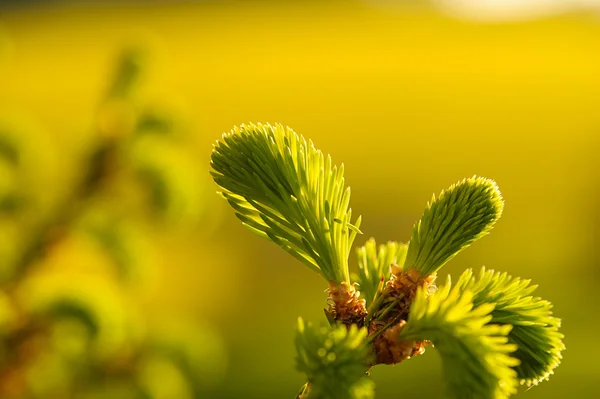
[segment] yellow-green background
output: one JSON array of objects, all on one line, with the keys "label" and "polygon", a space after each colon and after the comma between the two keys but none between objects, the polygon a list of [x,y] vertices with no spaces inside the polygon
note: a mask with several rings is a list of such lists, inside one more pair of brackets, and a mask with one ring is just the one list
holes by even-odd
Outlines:
[{"label": "yellow-green background", "polygon": [[[249,121],[273,121],[289,125],[346,166],[347,182],[352,186],[352,210],[364,217],[359,245],[371,235],[380,240],[405,240],[431,194],[468,175],[479,174],[497,180],[506,201],[505,214],[491,235],[454,259],[441,273],[459,274],[464,268],[485,266],[531,279],[540,285],[539,294],[555,303],[555,314],[562,318],[567,347],[564,360],[550,381],[518,395],[524,398],[596,397],[600,350],[598,313],[600,193],[600,18],[594,14],[574,13],[526,22],[483,23],[460,20],[414,2],[402,7],[374,7],[365,2],[209,2],[59,3],[0,8],[0,115],[35,121],[41,140],[52,140],[60,149],[56,164],[67,182],[77,153],[90,139],[90,126],[115,55],[124,43],[142,42],[151,48],[150,67],[145,82],[145,94],[183,113],[193,127],[198,145],[205,149],[197,162],[197,173],[207,175],[211,144],[234,125]],[[192,310],[198,319],[213,325],[225,341],[229,358],[226,375],[207,396],[213,398],[292,398],[304,380],[294,369],[293,333],[296,317],[322,321],[326,283],[282,251],[244,230],[206,177],[206,200],[212,214],[222,215],[218,224],[200,233],[165,239],[165,252],[169,254],[158,290],[147,300],[154,306]],[[394,367],[374,369],[379,398],[432,398],[442,396],[441,364],[434,349],[425,355]],[[61,180],[40,187],[40,195],[51,195]]]}]

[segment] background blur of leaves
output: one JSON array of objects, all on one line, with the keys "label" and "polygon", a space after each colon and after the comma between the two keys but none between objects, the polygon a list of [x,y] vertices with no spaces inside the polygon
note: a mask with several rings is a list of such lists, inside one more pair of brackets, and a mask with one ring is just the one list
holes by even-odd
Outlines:
[{"label": "background blur of leaves", "polygon": [[[277,121],[291,126],[345,165],[354,211],[365,218],[357,244],[374,235],[379,241],[407,239],[429,196],[461,178],[477,174],[497,179],[506,201],[505,214],[491,235],[449,263],[448,272],[455,275],[467,267],[484,266],[532,279],[562,318],[567,348],[562,365],[551,380],[520,394],[526,398],[593,397],[598,376],[597,299],[593,292],[600,280],[598,235],[600,188],[600,16],[592,1],[537,1],[539,9],[493,11],[493,1],[481,1],[479,9],[465,7],[468,2],[364,1],[345,2],[285,1],[203,2],[0,2],[0,275],[3,289],[0,298],[0,389],[2,397],[278,398],[293,395],[304,381],[294,369],[293,333],[297,316],[321,321],[325,296],[322,281],[277,247],[246,232],[217,195],[207,173],[211,145],[223,131],[246,121]],[[440,360],[430,353],[405,365],[373,371],[379,397],[442,397]],[[133,73],[131,91],[119,86],[118,65]],[[34,255],[22,261],[29,247]]]}]

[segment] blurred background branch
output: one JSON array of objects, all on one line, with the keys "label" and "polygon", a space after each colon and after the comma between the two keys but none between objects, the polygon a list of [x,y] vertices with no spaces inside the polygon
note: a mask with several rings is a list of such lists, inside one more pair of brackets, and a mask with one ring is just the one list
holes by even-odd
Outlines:
[{"label": "blurred background branch", "polygon": [[202,220],[211,221],[205,203],[195,149],[175,116],[148,107],[147,101],[138,95],[138,84],[145,65],[143,47],[129,47],[120,54],[107,94],[100,105],[92,139],[82,150],[82,156],[71,181],[53,204],[44,203],[46,189],[59,181],[57,176],[39,176],[48,166],[27,151],[41,153],[56,151],[57,158],[73,156],[37,139],[27,128],[17,124],[3,127],[0,133],[2,176],[2,223],[0,227],[10,240],[3,241],[0,261],[3,284],[0,326],[0,395],[4,398],[96,398],[199,398],[217,383],[223,372],[225,363],[225,346],[213,329],[174,309],[149,314],[139,290],[146,288],[156,266],[156,230],[176,236],[179,232],[196,228]]}]

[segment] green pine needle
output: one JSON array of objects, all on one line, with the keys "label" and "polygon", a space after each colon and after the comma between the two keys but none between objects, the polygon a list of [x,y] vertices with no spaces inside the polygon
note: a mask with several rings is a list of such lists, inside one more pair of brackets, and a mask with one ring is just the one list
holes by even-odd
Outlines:
[{"label": "green pine needle", "polygon": [[473,303],[477,306],[487,303],[495,303],[495,308],[492,314],[492,323],[514,325],[509,335],[509,342],[516,344],[519,349],[512,355],[520,360],[520,365],[515,368],[522,383],[532,385],[548,378],[560,363],[562,357],[561,352],[565,347],[562,341],[563,336],[558,330],[561,323],[559,319],[552,316],[552,304],[540,298],[529,295],[538,287],[530,285],[530,281],[512,277],[505,273],[496,272],[482,268],[479,276],[474,277],[472,270],[466,270],[459,279],[457,287],[474,293]]},{"label": "green pine needle", "polygon": [[278,124],[250,124],[234,128],[230,133],[226,133],[215,146],[211,157],[212,175],[215,181],[222,189],[222,194],[228,201],[244,225],[260,236],[268,238],[328,280],[338,282],[349,281],[348,262],[349,252],[360,225],[361,217],[351,224],[350,189],[344,186],[344,167],[333,166],[330,155],[326,157],[309,142],[289,128]]},{"label": "green pine needle", "polygon": [[413,340],[430,340],[441,353],[448,390],[448,394],[450,398],[504,399],[516,392],[517,382],[517,372],[513,369],[519,361],[510,355],[518,347],[508,342],[507,336],[511,329],[511,325],[500,325],[488,324],[492,318],[493,304],[484,304],[480,306],[474,306],[473,295],[470,291],[462,291],[459,287],[451,288],[449,276],[447,283],[429,296],[426,290],[420,288],[412,305],[408,321],[400,335],[400,339]]},{"label": "green pine needle", "polygon": [[377,246],[375,239],[370,238],[364,246],[357,249],[358,261],[358,273],[353,280],[358,282],[362,296],[366,299],[367,305],[373,302],[379,294],[382,287],[382,276],[384,281],[388,281],[391,273],[391,265],[394,264],[402,266],[406,257],[407,245],[395,242],[390,242]]},{"label": "green pine needle", "polygon": [[374,397],[374,383],[366,377],[371,355],[371,350],[366,340],[367,332],[365,328],[358,329],[355,324],[348,328],[341,325],[316,328],[310,323],[306,323],[300,318],[298,322],[296,337],[297,359],[297,369],[307,375],[309,399],[370,399]]},{"label": "green pine needle", "polygon": [[475,176],[463,180],[451,186],[440,194],[437,199],[433,196],[426,209],[420,221],[415,224],[412,234],[404,269],[414,268],[424,276],[433,274],[463,249],[489,232],[501,215],[503,208],[503,202],[499,189],[493,180]]}]

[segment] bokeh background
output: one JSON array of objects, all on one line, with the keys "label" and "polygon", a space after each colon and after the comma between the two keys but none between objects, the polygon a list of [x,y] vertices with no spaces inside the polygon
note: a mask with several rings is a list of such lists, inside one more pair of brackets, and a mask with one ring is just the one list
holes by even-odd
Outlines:
[{"label": "bokeh background", "polygon": [[[293,333],[297,316],[323,322],[326,283],[284,252],[246,231],[219,197],[208,175],[211,144],[234,125],[250,121],[282,122],[307,137],[338,163],[344,161],[354,212],[364,217],[359,245],[368,239],[405,241],[431,195],[462,178],[476,174],[496,179],[506,201],[505,213],[492,234],[452,260],[440,273],[457,275],[467,267],[488,267],[531,279],[540,286],[537,293],[555,303],[555,314],[562,318],[567,349],[562,363],[551,380],[518,395],[523,398],[596,397],[600,354],[597,287],[600,282],[600,158],[600,8],[595,0],[477,1],[121,1],[4,1],[0,1],[0,272],[2,288],[0,299],[0,391],[5,398],[291,398],[305,381],[294,369]],[[398,366],[373,369],[379,398],[439,398],[443,392],[440,358],[433,350]]]}]

